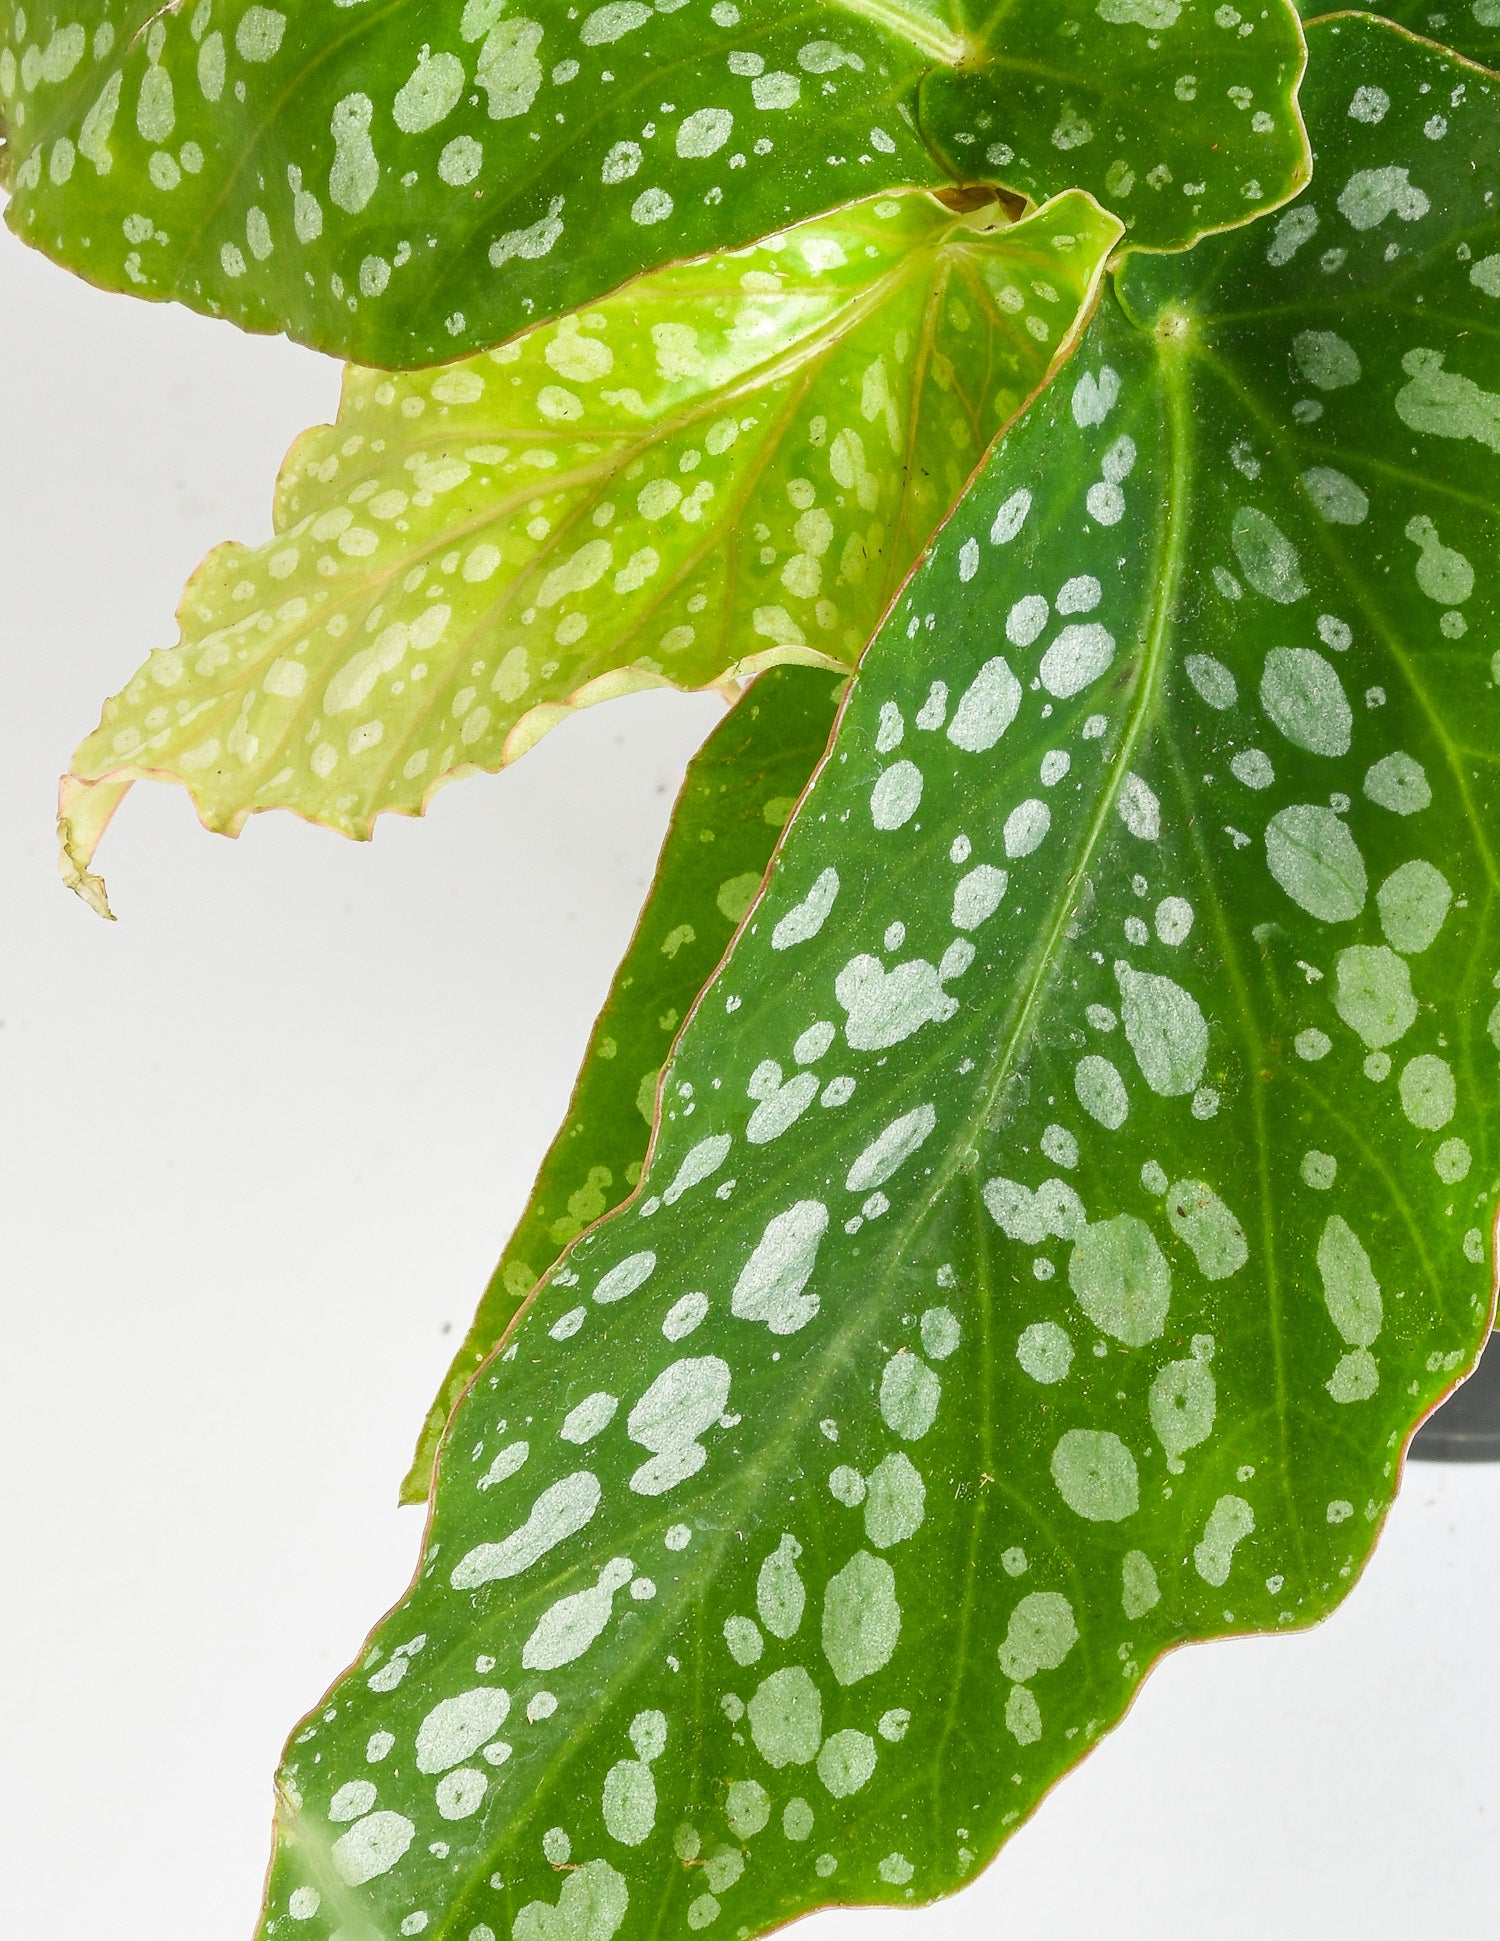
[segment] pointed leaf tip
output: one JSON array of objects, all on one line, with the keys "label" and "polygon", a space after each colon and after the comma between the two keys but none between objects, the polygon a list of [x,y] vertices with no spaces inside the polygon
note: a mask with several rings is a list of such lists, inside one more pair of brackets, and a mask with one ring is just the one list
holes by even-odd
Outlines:
[{"label": "pointed leaf tip", "polygon": [[89,869],[100,838],[131,784],[130,780],[92,783],[69,773],[60,783],[57,825],[59,841],[59,869],[63,882],[103,919],[115,921],[103,878]]}]

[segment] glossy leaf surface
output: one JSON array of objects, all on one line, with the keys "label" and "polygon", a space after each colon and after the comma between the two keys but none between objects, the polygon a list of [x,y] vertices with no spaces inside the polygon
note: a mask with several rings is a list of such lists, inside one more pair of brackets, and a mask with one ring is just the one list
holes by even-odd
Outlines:
[{"label": "glossy leaf surface", "polygon": [[[1492,69],[1500,65],[1500,5],[1494,0],[1456,0],[1449,6],[1440,0],[1391,0],[1369,11],[1401,25],[1413,33],[1428,38]],[[1299,10],[1307,20],[1330,12],[1312,0],[1299,0]]]},{"label": "glossy leaf surface", "polygon": [[1305,61],[1301,35],[1280,7],[1212,7],[1200,0],[1109,0],[1028,8],[1026,28],[1018,33],[1014,8],[999,0],[983,37],[1000,52],[969,67],[938,69],[925,84],[921,99],[922,128],[959,171],[972,170],[1036,198],[1069,184],[1086,187],[1125,222],[1130,243],[1169,250],[1283,201],[1306,181],[1306,146],[1288,118]]},{"label": "glossy leaf surface", "polygon": [[762,675],[693,759],[679,797],[648,901],[591,1037],[565,1123],[545,1158],[529,1199],[424,1427],[401,1500],[421,1503],[429,1492],[437,1444],[454,1402],[501,1338],[525,1297],[572,1239],[626,1197],[639,1180],[654,1119],[659,1071],[680,1027],[761,885],[774,845],[826,746],[841,685],[814,670],[782,666]]},{"label": "glossy leaf surface", "polygon": [[[479,1940],[758,1933],[818,1903],[924,1900],[964,1881],[1124,1708],[1147,1667],[1181,1640],[1306,1624],[1338,1603],[1371,1547],[1412,1426],[1473,1358],[1491,1313],[1496,975],[1495,575],[1500,340],[1477,268],[1500,246],[1498,91],[1391,29],[1352,18],[1313,31],[1316,249],[1272,225],[1130,273],[1071,366],[1008,437],[873,644],[763,897],[677,1047],[641,1198],[576,1244],[455,1415],[416,1583],[289,1749],[268,1916],[278,1934],[432,1922]],[[1451,102],[1446,201],[1423,201],[1432,97]],[[1393,105],[1379,126],[1347,115],[1356,87],[1381,84]]]},{"label": "glossy leaf surface", "polygon": [[705,687],[785,658],[851,665],[920,552],[997,435],[1074,343],[1120,225],[1081,194],[1067,194],[1014,226],[993,202],[959,217],[925,194],[883,197],[734,254],[659,273],[590,310],[433,375],[350,371],[338,422],[298,441],[278,487],[275,537],[257,550],[229,544],[210,555],[183,597],[180,645],[152,654],[79,751],[64,786],[69,876],[86,877],[96,835],[134,778],[181,780],[207,826],[235,834],[251,812],[281,806],[360,838],[382,811],[416,814],[454,773],[503,766],[575,708],[645,686]]},{"label": "glossy leaf surface", "polygon": [[[8,130],[9,223],[27,240],[99,284],[194,306],[372,364],[410,368],[485,347],[545,318],[588,304],[645,269],[749,241],[885,188],[1010,179],[1039,200],[1077,185],[1118,203],[1139,241],[1172,247],[1288,196],[1303,177],[1304,145],[1293,102],[1302,49],[1289,0],[1271,0],[1229,25],[1202,0],[1026,0],[987,11],[873,0],[810,9],[794,0],[616,0],[594,7],[470,0],[439,19],[384,0],[292,10],[211,0],[164,8],[145,0],[114,0],[82,17],[67,0],[0,4],[0,129]],[[961,65],[961,82],[928,90]]]}]

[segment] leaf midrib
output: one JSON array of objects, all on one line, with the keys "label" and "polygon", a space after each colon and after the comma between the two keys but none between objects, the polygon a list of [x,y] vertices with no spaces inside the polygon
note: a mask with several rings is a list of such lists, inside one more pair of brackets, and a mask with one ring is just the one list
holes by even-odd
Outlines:
[{"label": "leaf midrib", "polygon": [[[1159,526],[1157,588],[1147,617],[1140,669],[1120,740],[1108,761],[1095,812],[1077,850],[1074,864],[1053,897],[1051,914],[1019,980],[1021,993],[1013,1024],[992,1055],[984,1080],[976,1090],[976,1105],[958,1122],[963,1130],[950,1143],[948,1156],[934,1169],[931,1184],[901,1228],[894,1231],[887,1252],[892,1264],[904,1253],[915,1229],[927,1222],[959,1172],[966,1169],[970,1144],[995,1113],[1005,1085],[1033,1040],[1033,1026],[1060,960],[1065,933],[1077,909],[1077,886],[1087,881],[1088,871],[1115,814],[1118,797],[1133,754],[1161,700],[1167,651],[1166,635],[1183,571],[1187,509],[1186,466],[1174,466],[1171,487]],[[1180,378],[1166,385],[1170,429],[1167,446],[1185,439],[1186,390]]]}]

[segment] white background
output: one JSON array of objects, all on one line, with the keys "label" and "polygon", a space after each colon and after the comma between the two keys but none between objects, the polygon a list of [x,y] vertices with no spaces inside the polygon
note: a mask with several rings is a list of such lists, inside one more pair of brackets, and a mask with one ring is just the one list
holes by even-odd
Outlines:
[{"label": "white background", "polygon": [[[421,1518],[393,1505],[414,1432],[563,1109],[592,1016],[630,931],[685,761],[720,709],[707,697],[638,696],[570,722],[508,775],[456,784],[422,824],[389,819],[360,847],[282,816],[259,817],[235,845],[201,832],[180,790],[137,787],[101,849],[120,922],[105,926],[57,884],[52,790],[69,751],[152,645],[170,644],[181,583],[215,540],[266,536],[273,471],[295,432],[333,410],[337,366],[286,344],[88,289],[0,237],[0,1285],[0,1518],[0,1935],[59,1941],[250,1941],[265,1854],[272,1770],[282,1738],[405,1585]],[[1492,1941],[1500,1929],[1500,1467],[1412,1469],[1380,1553],[1341,1613],[1317,1633],[1181,1652],[1149,1681],[1131,1717],[961,1899],[924,1915],[827,1914],[800,1931],[808,1941],[950,1941],[1015,1932],[1036,1941],[1309,1941],[1331,1937]]]}]

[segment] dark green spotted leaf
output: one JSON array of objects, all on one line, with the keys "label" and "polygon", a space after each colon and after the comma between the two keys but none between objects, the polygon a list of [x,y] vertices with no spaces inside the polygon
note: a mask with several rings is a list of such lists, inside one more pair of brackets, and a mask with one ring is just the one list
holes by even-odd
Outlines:
[{"label": "dark green spotted leaf", "polygon": [[[1500,339],[1482,265],[1500,250],[1500,88],[1388,27],[1349,15],[1312,31],[1313,190],[1291,215],[1176,259],[1134,259],[1074,361],[1006,439],[875,640],[761,899],[677,1044],[639,1197],[572,1247],[458,1407],[415,1583],[287,1750],[266,1933],[438,1931],[475,1941],[761,1933],[820,1903],[924,1901],[965,1881],[1127,1705],[1148,1667],[1183,1640],[1305,1625],[1338,1603],[1371,1549],[1414,1424],[1473,1359],[1492,1312],[1488,1235],[1496,1204],[1497,700]],[[1424,120],[1438,99],[1449,113],[1443,201]],[[1381,85],[1392,105],[1378,125],[1347,114],[1356,88]]]},{"label": "dark green spotted leaf", "polygon": [[826,745],[841,686],[810,670],[782,666],[762,675],[693,760],[679,797],[647,904],[592,1035],[569,1111],[426,1423],[401,1500],[423,1502],[429,1493],[438,1440],[455,1401],[502,1337],[523,1300],[571,1240],[625,1198],[639,1180],[654,1119],[658,1075],[675,1036],[759,889],[774,846]]},{"label": "dark green spotted leaf", "polygon": [[978,36],[992,52],[974,62],[935,70],[921,93],[922,127],[958,171],[976,171],[1038,198],[1068,183],[1087,188],[1125,221],[1130,243],[1154,249],[1180,247],[1197,236],[1233,225],[1284,200],[1306,181],[1307,150],[1292,120],[1305,54],[1297,23],[1279,5],[1211,6],[1208,0],[1100,0],[1015,8],[999,0]]},{"label": "dark green spotted leaf", "polygon": [[408,368],[476,350],[597,298],[638,273],[684,257],[735,246],[885,188],[1007,181],[1038,199],[1081,185],[1119,209],[1139,242],[1175,246],[1287,197],[1305,177],[1305,146],[1294,103],[1302,41],[1290,0],[1270,0],[1244,13],[1198,0],[1027,0],[969,17],[955,0],[933,7],[883,0],[810,8],[796,0],[626,0],[586,8],[554,0],[466,0],[435,19],[389,0],[346,0],[291,10],[238,0],[110,0],[80,15],[72,0],[0,1],[0,148],[17,234],[96,283],[189,305],[376,365]]},{"label": "dark green spotted leaf", "polygon": [[339,420],[300,439],[279,482],[274,537],[260,548],[218,547],[186,589],[177,646],[154,653],[105,713],[63,782],[64,875],[98,905],[104,893],[89,864],[101,831],[134,779],[182,781],[207,826],[235,834],[252,812],[281,807],[362,838],[381,812],[417,814],[454,774],[500,768],[577,708],[647,686],[705,687],[789,658],[838,668],[854,663],[902,581],[1000,431],[1075,345],[1121,225],[1075,191],[1013,225],[994,199],[957,215],[927,193],[880,197],[737,252],[656,273],[589,310],[433,374],[349,371]]},{"label": "dark green spotted leaf", "polygon": [[[1453,49],[1469,59],[1493,68],[1500,64],[1500,0],[1429,0],[1386,0],[1384,4],[1369,10],[1411,31]],[[1309,20],[1330,11],[1315,0],[1298,0],[1299,11]]]}]

